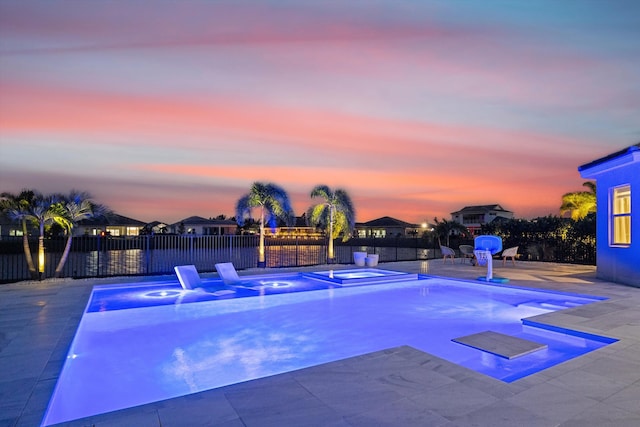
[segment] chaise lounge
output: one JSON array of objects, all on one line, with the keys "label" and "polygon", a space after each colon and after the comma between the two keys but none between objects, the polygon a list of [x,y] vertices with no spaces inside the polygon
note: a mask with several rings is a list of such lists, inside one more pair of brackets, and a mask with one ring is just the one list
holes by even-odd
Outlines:
[{"label": "chaise lounge", "polygon": [[223,296],[236,293],[235,291],[230,289],[218,289],[210,287],[204,289],[199,273],[194,265],[185,265],[181,266],[174,266],[174,270],[183,289],[188,290],[204,291],[216,296]]},{"label": "chaise lounge", "polygon": [[192,290],[201,287],[202,283],[198,271],[194,265],[184,265],[180,266],[175,266],[174,270],[183,289],[188,290]]},{"label": "chaise lounge", "polygon": [[226,285],[232,285],[237,284],[241,281],[234,266],[230,261],[226,263],[219,263],[215,264],[216,271],[225,284]]}]

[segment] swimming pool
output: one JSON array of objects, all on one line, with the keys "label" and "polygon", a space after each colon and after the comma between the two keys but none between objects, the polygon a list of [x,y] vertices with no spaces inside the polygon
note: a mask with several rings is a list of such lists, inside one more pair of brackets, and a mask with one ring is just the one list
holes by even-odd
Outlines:
[{"label": "swimming pool", "polygon": [[[258,285],[238,287],[237,292],[257,291],[254,297],[231,297],[225,292],[210,300],[210,295],[227,289],[215,281],[206,282],[209,291],[184,291],[174,282],[95,288],[79,326],[43,421],[47,425],[188,394],[402,345],[408,345],[506,382],[510,382],[614,342],[606,337],[562,334],[522,324],[521,318],[595,302],[602,298],[521,289],[504,286],[426,277],[389,283],[380,282],[359,286],[346,286],[309,279],[301,275],[277,275]],[[492,331],[545,344],[546,349],[510,360],[454,342],[454,338],[483,331]],[[305,292],[291,292],[298,287],[304,288]]]}]

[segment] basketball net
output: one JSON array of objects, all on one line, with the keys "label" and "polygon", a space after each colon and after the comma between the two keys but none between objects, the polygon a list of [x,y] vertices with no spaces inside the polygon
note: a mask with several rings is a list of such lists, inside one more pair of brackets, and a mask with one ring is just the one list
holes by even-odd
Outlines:
[{"label": "basketball net", "polygon": [[493,260],[491,251],[487,250],[473,250],[479,265],[482,266],[487,266],[487,271],[486,280],[488,281],[492,280],[493,276],[492,262]]},{"label": "basketball net", "polygon": [[478,265],[483,266],[485,266],[492,255],[491,255],[490,251],[480,250],[475,250],[474,253],[478,263]]}]

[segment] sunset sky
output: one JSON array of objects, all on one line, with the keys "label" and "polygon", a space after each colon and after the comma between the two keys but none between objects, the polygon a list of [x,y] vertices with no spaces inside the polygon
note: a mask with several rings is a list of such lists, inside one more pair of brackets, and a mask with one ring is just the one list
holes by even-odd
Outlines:
[{"label": "sunset sky", "polygon": [[172,223],[189,216],[234,215],[235,203],[255,181],[272,182],[286,189],[299,216],[313,203],[308,194],[318,183],[347,190],[354,202],[359,223],[387,215],[414,223],[445,217],[467,205],[498,203],[522,219],[558,213],[563,193],[583,190],[577,166],[640,142],[640,0],[421,1],[395,0],[306,1],[252,0],[226,1],[0,1],[0,191],[16,192],[29,187],[45,193],[84,190],[119,214],[141,220]]}]

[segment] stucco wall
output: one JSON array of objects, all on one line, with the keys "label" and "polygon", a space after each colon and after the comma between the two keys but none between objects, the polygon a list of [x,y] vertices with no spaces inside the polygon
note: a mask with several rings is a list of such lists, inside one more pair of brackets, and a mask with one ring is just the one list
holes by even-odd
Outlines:
[{"label": "stucco wall", "polygon": [[[624,165],[618,165],[614,168],[598,170],[596,174],[585,170],[582,174],[583,178],[596,179],[597,191],[597,230],[596,234],[597,256],[597,277],[609,281],[640,287],[640,161],[631,161]],[[610,194],[611,188],[630,183],[631,189],[631,210],[632,214],[631,235],[631,245],[627,247],[616,247],[610,245],[610,225],[609,221],[610,209]]]}]

